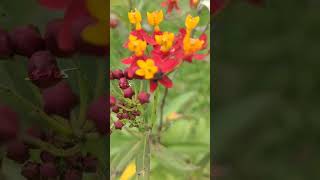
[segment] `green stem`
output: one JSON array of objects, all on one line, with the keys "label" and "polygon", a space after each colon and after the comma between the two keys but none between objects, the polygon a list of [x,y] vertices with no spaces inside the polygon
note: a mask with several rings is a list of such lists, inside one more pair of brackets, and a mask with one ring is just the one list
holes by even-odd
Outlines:
[{"label": "green stem", "polygon": [[26,143],[31,144],[38,147],[43,150],[47,151],[53,154],[54,155],[61,157],[64,157],[71,156],[81,151],[81,149],[80,145],[75,145],[74,147],[67,149],[61,149],[54,146],[53,145],[38,139],[27,135],[26,135],[21,138],[26,142]]},{"label": "green stem", "polygon": [[100,61],[102,60],[98,59],[96,63],[97,65],[97,69],[98,73],[97,74],[97,78],[95,90],[95,98],[97,98],[102,94],[103,90],[103,86],[105,75],[106,70],[104,69],[106,68]]},{"label": "green stem", "polygon": [[44,120],[45,120],[49,127],[60,134],[60,133],[65,136],[71,136],[73,133],[71,129],[59,123],[54,119],[48,115],[44,112],[40,108],[36,106],[32,103],[21,96],[14,91],[7,87],[3,85],[0,85],[0,92],[4,93],[13,98],[17,100],[18,102],[22,104],[27,108],[31,108],[33,112],[34,112],[38,115]]}]

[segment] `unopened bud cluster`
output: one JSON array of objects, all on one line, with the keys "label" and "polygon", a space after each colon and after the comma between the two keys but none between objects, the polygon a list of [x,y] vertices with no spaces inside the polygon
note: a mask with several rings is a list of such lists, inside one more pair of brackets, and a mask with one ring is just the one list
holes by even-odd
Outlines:
[{"label": "unopened bud cluster", "polygon": [[136,92],[130,84],[130,81],[135,78],[138,79],[138,77],[130,78],[126,70],[117,69],[110,72],[110,80],[117,81],[117,85],[121,90],[121,97],[117,97],[110,95],[110,112],[115,114],[116,119],[114,122],[110,131],[111,133],[113,128],[121,130],[123,126],[127,125],[130,127],[143,128],[143,123],[139,117],[142,111],[143,105],[149,103],[150,94],[146,92]]}]

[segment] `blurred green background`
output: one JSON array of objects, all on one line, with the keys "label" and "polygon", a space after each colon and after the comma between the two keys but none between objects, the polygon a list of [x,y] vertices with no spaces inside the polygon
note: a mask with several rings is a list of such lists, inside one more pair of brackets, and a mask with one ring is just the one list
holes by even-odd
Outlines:
[{"label": "blurred green background", "polygon": [[231,4],[216,17],[213,29],[214,39],[214,76],[215,80],[214,103],[214,158],[216,162],[215,172],[219,179],[246,180],[250,179],[269,180],[296,180],[319,179],[320,175],[319,167],[320,157],[318,152],[320,148],[319,141],[320,116],[319,103],[320,78],[319,73],[320,64],[319,60],[320,1],[314,0],[266,0],[266,8],[258,8],[239,1]]},{"label": "blurred green background", "polygon": [[[166,101],[165,112],[166,120],[173,112],[182,117],[170,121],[166,121],[167,131],[163,133],[162,142],[165,147],[183,157],[188,163],[179,163],[173,158],[168,156],[163,159],[158,159],[154,156],[157,152],[151,152],[152,159],[151,164],[151,180],[179,180],[192,179],[196,180],[209,179],[210,173],[209,163],[210,128],[210,55],[203,61],[194,61],[192,64],[188,63],[184,63],[174,76],[174,86],[169,91],[168,97]],[[111,70],[125,67],[119,63],[124,58],[130,55],[129,51],[121,46],[128,38],[130,27],[127,14],[129,9],[129,4],[125,1],[121,1],[115,0],[111,2],[111,12],[119,17],[119,24],[117,28],[110,31],[111,34],[110,45]],[[136,138],[129,134],[125,129],[121,131],[114,131],[111,136],[110,152],[111,160],[111,168],[119,167],[121,163],[127,164],[131,162],[131,159],[125,161],[125,155],[129,153],[132,146],[132,142],[136,142]],[[191,10],[189,6],[189,0],[180,0],[179,5],[181,9],[180,15],[174,11],[173,14],[161,23],[160,27],[162,31],[170,31],[177,34],[180,28],[184,27],[186,14],[190,13],[195,16],[197,10]],[[146,23],[147,19],[146,13],[156,10],[162,9],[165,14],[166,10],[160,6],[163,0],[156,0],[152,1],[146,0],[133,0],[133,8],[137,7],[141,12],[143,22],[143,26],[146,30],[150,30]],[[201,16],[199,27],[203,28],[209,21],[209,11],[205,8]],[[189,163],[202,167],[197,171],[190,171]],[[209,29],[206,33],[210,39]],[[160,86],[162,94],[164,89]],[[135,86],[135,81],[130,83]],[[120,155],[121,159],[116,157]]]}]

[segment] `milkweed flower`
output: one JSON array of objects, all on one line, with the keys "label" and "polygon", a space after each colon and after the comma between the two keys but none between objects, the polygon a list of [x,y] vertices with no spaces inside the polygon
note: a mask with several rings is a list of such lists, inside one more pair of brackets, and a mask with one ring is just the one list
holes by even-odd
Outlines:
[{"label": "milkweed flower", "polygon": [[157,43],[160,47],[160,51],[166,53],[164,52],[168,52],[172,46],[174,41],[174,34],[170,32],[165,32],[161,35],[155,35],[155,39]]},{"label": "milkweed flower", "polygon": [[142,56],[144,52],[146,49],[147,45],[146,41],[138,39],[136,36],[131,35],[129,36],[128,49],[133,52],[134,52],[136,56]]},{"label": "milkweed flower", "polygon": [[160,30],[159,24],[163,21],[163,17],[164,17],[162,10],[158,11],[154,11],[150,13],[151,12],[147,12],[147,16],[148,22],[151,26],[154,26],[154,30],[155,32],[159,32]]},{"label": "milkweed flower", "polygon": [[185,25],[188,32],[189,30],[189,32],[193,30],[198,24],[200,20],[200,17],[199,16],[193,17],[189,14],[186,18],[185,23]]},{"label": "milkweed flower", "polygon": [[147,59],[146,61],[142,60],[138,60],[137,63],[137,64],[139,68],[136,72],[137,75],[140,76],[144,77],[145,79],[149,80],[153,78],[156,72],[158,72],[158,67],[156,66],[155,65],[153,60],[151,59]]},{"label": "milkweed flower", "polygon": [[178,4],[179,0],[167,0],[163,2],[160,4],[164,7],[167,7],[167,14],[171,14],[173,9],[177,9],[175,10],[180,11],[180,8]]}]

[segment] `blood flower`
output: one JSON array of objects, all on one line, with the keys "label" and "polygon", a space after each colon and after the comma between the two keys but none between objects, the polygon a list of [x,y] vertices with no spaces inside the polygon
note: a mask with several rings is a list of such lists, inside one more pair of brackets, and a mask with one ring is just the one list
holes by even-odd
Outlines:
[{"label": "blood flower", "polygon": [[175,9],[178,11],[180,11],[179,5],[178,4],[179,0],[167,0],[163,2],[160,4],[164,7],[167,7],[167,14],[171,14],[172,10]]},{"label": "blood flower", "polygon": [[151,12],[147,12],[147,16],[148,22],[151,26],[154,26],[154,30],[156,34],[160,32],[161,34],[159,25],[163,20],[163,14],[162,10],[158,11],[154,11],[150,13]]}]

